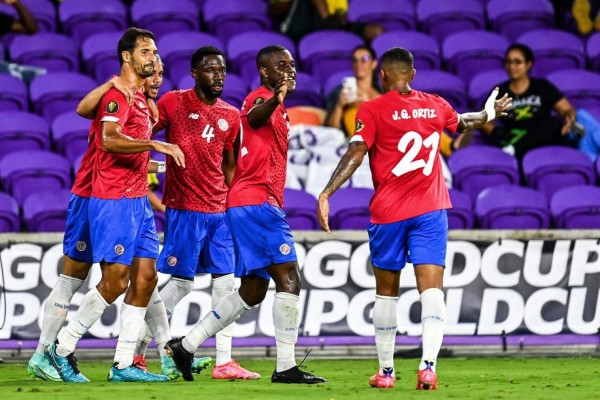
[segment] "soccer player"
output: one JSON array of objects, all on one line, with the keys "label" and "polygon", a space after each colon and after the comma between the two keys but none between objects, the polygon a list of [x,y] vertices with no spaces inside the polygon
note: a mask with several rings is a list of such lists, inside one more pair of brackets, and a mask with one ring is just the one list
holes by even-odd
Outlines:
[{"label": "soccer player", "polygon": [[[194,276],[200,273],[212,273],[212,299],[213,307],[219,300],[235,291],[233,245],[225,214],[227,192],[235,167],[233,144],[238,134],[240,123],[239,110],[219,98],[222,92],[226,74],[225,57],[221,50],[211,46],[206,46],[196,50],[191,59],[191,74],[195,81],[194,89],[167,92],[158,102],[159,122],[154,128],[155,132],[166,128],[167,141],[178,145],[187,154],[187,169],[178,169],[168,160],[166,188],[162,201],[167,205],[164,247],[157,262],[157,270],[173,276],[160,293],[170,314],[177,303],[193,289]],[[216,334],[217,360],[211,376],[217,379],[259,379],[260,375],[243,368],[231,358],[231,346],[233,325],[229,325]],[[148,329],[143,329],[136,353],[142,356],[152,337]],[[163,367],[163,374],[176,378],[180,373],[175,369],[170,370]],[[193,380],[193,376],[183,371],[185,380]]]},{"label": "soccer player", "polygon": [[505,116],[511,100],[505,96],[496,101],[497,89],[487,100],[484,111],[458,115],[447,102],[438,96],[410,89],[415,73],[412,54],[407,49],[391,48],[382,55],[380,75],[385,94],[360,106],[356,118],[356,132],[345,155],[341,159],[329,182],[318,198],[318,216],[322,229],[329,233],[329,199],[362,163],[364,155],[368,152],[375,190],[374,196],[370,203],[371,223],[368,229],[371,255],[376,283],[376,296],[373,314],[376,344],[380,368],[369,382],[372,387],[393,388],[395,376],[393,358],[397,327],[396,308],[399,292],[400,274],[409,257],[414,266],[422,308],[422,331],[423,354],[418,370],[417,389],[437,389],[436,362],[443,338],[443,328],[446,312],[442,290],[447,240],[447,210],[451,205],[439,162],[439,141],[442,130],[463,132],[479,128],[499,116]]},{"label": "soccer player", "polygon": [[246,97],[241,113],[242,128],[237,166],[227,200],[227,217],[233,238],[236,256],[236,276],[241,277],[241,288],[221,299],[187,336],[169,341],[167,346],[176,364],[185,376],[190,372],[193,353],[202,342],[238,319],[242,313],[261,302],[267,293],[270,277],[277,283],[273,311],[277,348],[277,366],[270,381],[281,383],[323,383],[325,379],[303,371],[296,365],[294,352],[300,320],[299,298],[300,286],[300,276],[292,235],[283,212],[283,192],[286,174],[289,122],[283,102],[288,92],[292,92],[296,85],[296,74],[294,61],[289,51],[281,46],[273,45],[260,49],[256,59],[262,85]]},{"label": "soccer player", "polygon": [[132,365],[136,339],[145,317],[157,326],[165,327],[166,332],[159,332],[161,338],[168,335],[168,325],[165,308],[156,290],[156,277],[155,260],[158,255],[158,241],[153,217],[147,197],[148,151],[152,149],[174,157],[178,166],[185,167],[184,155],[176,145],[150,140],[151,132],[150,112],[142,88],[145,79],[153,74],[157,51],[152,32],[130,27],[119,40],[118,51],[121,68],[120,76],[136,87],[135,97],[130,105],[120,92],[111,89],[103,97],[91,128],[95,135],[96,154],[92,179],[92,192],[88,207],[90,231],[94,262],[100,262],[103,274],[100,283],[86,294],[73,320],[59,332],[57,340],[49,346],[45,353],[65,381],[88,381],[78,370],[72,353],[80,338],[118,296],[127,290],[120,316],[121,328],[113,366],[109,372],[109,381],[152,381],[169,380],[166,376],[151,374]]}]

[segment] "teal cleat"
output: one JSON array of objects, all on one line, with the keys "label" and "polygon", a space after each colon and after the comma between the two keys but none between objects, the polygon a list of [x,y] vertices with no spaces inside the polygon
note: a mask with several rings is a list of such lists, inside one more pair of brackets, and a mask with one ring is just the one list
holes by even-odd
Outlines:
[{"label": "teal cleat", "polygon": [[48,361],[57,371],[62,381],[67,382],[84,383],[91,382],[78,370],[77,360],[73,353],[72,353],[65,357],[59,356],[56,352],[57,341],[55,341],[45,350],[45,357]]},{"label": "teal cleat", "polygon": [[[174,380],[178,378],[183,374],[177,368],[172,358],[168,356],[163,356],[161,359],[162,368],[161,373],[167,376],[170,380]],[[200,374],[202,370],[207,369],[212,363],[212,357],[201,357],[199,358],[194,358],[192,365],[192,373]]]},{"label": "teal cleat", "polygon": [[170,379],[164,375],[154,374],[143,370],[133,365],[131,365],[123,369],[117,369],[117,363],[114,363],[107,376],[107,380],[113,382],[160,382],[167,381]]},{"label": "teal cleat", "polygon": [[28,363],[27,370],[28,375],[34,378],[38,378],[43,380],[52,381],[63,381],[54,366],[44,356],[36,351],[31,358]]},{"label": "teal cleat", "polygon": [[194,358],[192,365],[192,372],[198,374],[200,374],[202,370],[207,369],[212,363],[212,358],[210,357],[201,357],[199,358]]}]

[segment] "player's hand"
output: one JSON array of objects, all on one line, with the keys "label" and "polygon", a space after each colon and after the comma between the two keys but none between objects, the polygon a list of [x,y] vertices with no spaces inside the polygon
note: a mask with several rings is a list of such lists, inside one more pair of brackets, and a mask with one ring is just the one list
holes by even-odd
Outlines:
[{"label": "player's hand", "polygon": [[[508,94],[505,93],[504,96],[499,99],[494,101],[494,109],[496,117],[496,118],[501,117],[508,116],[507,112],[512,106],[512,98],[508,97]],[[493,91],[497,91],[500,89],[496,87]]]},{"label": "player's hand", "polygon": [[318,199],[318,208],[317,212],[319,221],[321,227],[325,232],[330,233],[329,222],[329,216],[330,208],[329,204],[328,197],[321,193]]},{"label": "player's hand", "polygon": [[135,97],[135,87],[125,80],[118,76],[114,76],[110,81],[114,88],[123,94],[130,105],[134,103],[133,102]]},{"label": "player's hand", "polygon": [[178,145],[168,143],[160,141],[153,141],[153,147],[155,151],[171,156],[174,160],[177,165],[181,167],[185,168],[185,158],[184,154]]},{"label": "player's hand", "polygon": [[287,84],[288,74],[284,73],[277,81],[275,89],[274,96],[276,97],[278,104],[284,103],[283,102],[287,94],[288,89]]}]

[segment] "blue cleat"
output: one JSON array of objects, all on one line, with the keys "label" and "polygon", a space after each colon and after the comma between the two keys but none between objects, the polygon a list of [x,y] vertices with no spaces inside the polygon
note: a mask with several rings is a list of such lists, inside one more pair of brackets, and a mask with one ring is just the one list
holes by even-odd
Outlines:
[{"label": "blue cleat", "polygon": [[195,374],[200,374],[202,370],[207,369],[212,363],[212,358],[210,357],[201,357],[199,358],[194,358],[193,362],[192,363],[192,372],[197,373]]},{"label": "blue cleat", "polygon": [[131,365],[123,369],[117,369],[117,363],[114,363],[107,376],[107,380],[113,382],[156,382],[169,381],[168,377],[164,375],[154,374],[143,370],[133,365]]},{"label": "blue cleat", "polygon": [[65,357],[59,356],[56,352],[57,341],[55,341],[45,350],[45,357],[58,373],[63,382],[68,382],[85,383],[90,382],[79,370],[76,357],[72,353]]},{"label": "blue cleat", "polygon": [[[178,368],[176,366],[172,358],[168,356],[162,356],[161,359],[162,370],[161,371],[162,375],[166,375],[170,380],[174,380],[178,378],[182,375]],[[201,357],[199,358],[194,358],[192,364],[192,372],[198,374],[203,370],[207,369],[212,363],[212,357]]]},{"label": "blue cleat", "polygon": [[34,378],[38,378],[43,380],[54,381],[63,381],[57,371],[44,355],[41,354],[36,351],[31,358],[28,363],[27,370],[28,375]]}]

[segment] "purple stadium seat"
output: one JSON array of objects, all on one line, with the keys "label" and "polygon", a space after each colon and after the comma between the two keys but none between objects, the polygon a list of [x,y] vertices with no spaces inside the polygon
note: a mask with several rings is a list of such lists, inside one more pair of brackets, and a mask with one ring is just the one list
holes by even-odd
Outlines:
[{"label": "purple stadium seat", "polygon": [[0,74],[0,86],[2,89],[0,92],[0,112],[5,111],[27,111],[28,107],[28,99],[27,88],[25,84],[21,79],[5,74]]},{"label": "purple stadium seat", "polygon": [[385,31],[411,30],[415,29],[414,7],[412,2],[407,0],[354,0],[350,2],[348,9],[348,20],[354,22],[367,24],[368,23],[374,23],[383,26]]},{"label": "purple stadium seat", "polygon": [[334,73],[329,76],[323,88],[323,95],[327,96],[335,89],[342,84],[344,77],[353,77],[355,73],[351,70],[345,70],[343,71],[339,71]]},{"label": "purple stadium seat", "polygon": [[[172,0],[168,1],[160,0],[136,0],[131,6],[131,18],[133,25],[142,28],[147,29],[153,32],[157,40],[162,37],[172,32],[193,31],[198,31],[200,27],[199,11],[195,3],[189,0]],[[200,47],[200,42],[196,45]]]},{"label": "purple stadium seat", "polygon": [[60,19],[64,32],[75,38],[77,42],[81,44],[88,37],[101,32],[119,31],[121,33],[128,27],[126,8],[120,0],[89,0],[85,1],[77,0],[64,0],[59,7],[59,13]]},{"label": "purple stadium seat", "polygon": [[[161,212],[163,211],[154,210],[153,212],[155,221],[155,224],[157,232],[164,232],[164,228],[166,224],[166,218],[165,213]],[[162,197],[162,194],[159,193],[159,197]]]},{"label": "purple stadium seat", "polygon": [[448,220],[448,225],[449,229],[472,229],[474,222],[472,202],[468,194],[462,192],[456,189],[449,189],[449,193],[452,205],[452,208],[447,210]]},{"label": "purple stadium seat", "polygon": [[71,167],[73,172],[73,176],[77,173],[81,165],[81,162],[85,154],[82,154],[78,156],[72,164]]},{"label": "purple stadium seat", "polygon": [[239,33],[246,32],[268,30],[271,28],[271,21],[267,13],[267,2],[260,0],[228,1],[216,0],[205,0],[203,8],[203,18],[210,32],[216,35],[225,42]]},{"label": "purple stadium seat", "polygon": [[25,150],[45,150],[50,148],[50,139],[48,123],[40,116],[22,111],[4,111],[0,113],[0,121],[3,121],[0,125],[0,160],[7,155],[13,152]]},{"label": "purple stadium seat", "polygon": [[525,33],[518,38],[518,42],[528,45],[532,50],[535,56],[535,61],[532,68],[532,74],[535,76],[546,76],[550,73],[558,70],[572,68],[585,68],[585,54],[582,40],[574,34],[556,29],[542,29]]},{"label": "purple stadium seat", "polygon": [[600,70],[600,32],[595,32],[587,41],[586,48],[586,52],[589,64],[593,70],[598,71]]},{"label": "purple stadium seat", "polygon": [[[301,106],[306,106],[323,107],[323,97],[320,83],[311,75],[301,72],[297,72],[296,77],[297,85],[295,91],[287,95],[285,101],[286,107]],[[256,76],[251,85],[252,90],[260,86],[260,77]]]},{"label": "purple stadium seat", "polygon": [[512,156],[495,147],[472,145],[456,151],[448,158],[448,166],[452,174],[454,181],[454,186],[468,194],[474,204],[481,190],[489,187],[507,184],[519,184],[519,179],[518,164],[516,159]]},{"label": "purple stadium seat", "polygon": [[442,48],[443,57],[449,70],[457,75],[467,82],[479,72],[502,68],[504,64],[504,53],[509,44],[506,38],[498,34],[484,31],[466,31],[452,34],[443,41]]},{"label": "purple stadium seat", "polygon": [[107,32],[97,34],[89,37],[83,42],[82,49],[82,56],[87,72],[99,83],[105,83],[111,76],[119,74],[120,70],[119,62],[116,53],[119,40],[123,32]]},{"label": "purple stadium seat", "polygon": [[12,197],[7,194],[0,192],[0,233],[12,232],[16,232],[20,231],[19,206],[16,200]]},{"label": "purple stadium seat", "polygon": [[52,125],[53,139],[54,146],[60,153],[64,155],[71,164],[88,149],[88,139],[91,122],[75,113],[76,112],[67,112],[56,117]]},{"label": "purple stadium seat", "polygon": [[4,189],[10,193],[21,205],[30,194],[46,189],[51,190],[65,189],[70,188],[71,182],[71,176],[69,163],[66,159],[57,154],[47,151],[37,150],[39,151],[26,151],[14,152],[7,155],[0,160],[0,178]]},{"label": "purple stadium seat", "polygon": [[55,6],[51,0],[21,0],[21,2],[29,11],[36,21],[40,32],[57,32],[56,11]]},{"label": "purple stadium seat", "polygon": [[494,87],[507,80],[507,75],[504,69],[495,69],[493,70],[485,71],[475,75],[470,81],[468,91],[471,102],[471,105],[477,109],[483,108],[486,101]]},{"label": "purple stadium seat", "polygon": [[67,188],[60,190],[48,190],[38,191],[30,195],[23,203],[23,218],[29,232],[64,232],[66,228],[66,220],[68,204],[71,193]]},{"label": "purple stadium seat", "polygon": [[319,229],[319,224],[316,213],[317,207],[317,199],[305,191],[286,188],[284,191],[284,210],[286,214],[286,218],[292,230],[314,230]]},{"label": "purple stadium seat", "polygon": [[571,186],[573,187],[564,188],[555,193],[550,202],[550,208],[555,226],[560,229],[600,229],[600,188],[593,186]]},{"label": "purple stadium seat", "polygon": [[337,191],[335,195],[330,198],[330,227],[337,230],[354,229],[367,230],[370,221],[369,204],[375,190],[360,188],[342,188]]},{"label": "purple stadium seat", "polygon": [[78,49],[76,44],[70,37],[55,33],[39,33],[35,35],[17,35],[12,41],[9,49],[11,61],[22,64],[45,68],[50,71],[79,71]]},{"label": "purple stadium seat", "polygon": [[30,87],[30,93],[31,99],[35,112],[41,115],[51,124],[55,117],[65,112],[75,110],[80,100],[89,92],[97,86],[96,84],[90,77],[71,72],[59,73],[58,72],[44,75],[38,77],[33,80]]},{"label": "purple stadium seat", "polygon": [[583,70],[571,70],[562,70],[548,74],[547,78],[559,88],[568,100],[572,103],[575,108],[585,108],[589,110],[595,109],[600,110],[600,73]]},{"label": "purple stadium seat", "polygon": [[597,157],[594,163],[594,168],[596,173],[597,181],[600,182],[600,157]]},{"label": "purple stadium seat", "polygon": [[533,189],[514,185],[502,185],[485,188],[478,196],[475,209],[481,229],[547,229],[549,225],[548,201],[544,194]]},{"label": "purple stadium seat", "polygon": [[163,81],[158,93],[158,95],[155,101],[158,101],[162,96],[163,95],[169,91],[171,91],[175,89],[174,85],[171,80],[167,77],[163,75]]},{"label": "purple stadium seat", "polygon": [[468,106],[468,96],[466,96],[466,91],[465,84],[462,79],[450,73],[436,70],[424,70],[417,73],[412,85],[414,89],[430,93],[437,94],[446,100],[456,109],[460,111],[466,110]]},{"label": "purple stadium seat", "polygon": [[227,58],[233,62],[230,65],[233,71],[249,82],[257,76],[256,57],[259,50],[266,46],[276,44],[282,45],[288,49],[294,58],[296,58],[296,49],[292,40],[288,37],[279,33],[255,31],[242,33],[234,36],[230,39],[227,45]]},{"label": "purple stadium seat", "polygon": [[593,185],[595,180],[593,165],[592,161],[582,152],[572,148],[560,146],[546,146],[528,151],[523,158],[522,165],[523,171],[527,184],[545,194],[549,200],[559,190],[565,187],[579,185]]},{"label": "purple stadium seat", "polygon": [[484,7],[479,1],[475,0],[445,1],[431,0],[421,0],[417,5],[416,12],[418,20],[423,30],[429,33],[441,42],[449,34],[461,31],[470,30],[485,29],[485,24]]},{"label": "purple stadium seat", "polygon": [[407,31],[405,32],[386,32],[378,36],[372,41],[371,45],[379,58],[384,52],[393,47],[402,47],[408,49],[413,54],[415,69],[438,69],[440,66],[440,50],[437,42],[432,36],[419,32]]},{"label": "purple stadium seat", "polygon": [[166,75],[174,82],[178,82],[185,76],[190,75],[192,54],[201,47],[209,45],[214,46],[224,51],[223,43],[220,39],[210,34],[198,32],[174,32],[158,38],[158,49],[164,63]]},{"label": "purple stadium seat", "polygon": [[487,4],[487,15],[493,29],[507,37],[513,43],[521,33],[538,29],[554,27],[554,10],[552,4],[547,0],[490,0]]},{"label": "purple stadium seat", "polygon": [[348,32],[332,30],[324,30],[311,33],[306,35],[300,40],[298,49],[300,58],[306,70],[315,76],[323,85],[331,74],[338,71],[351,69],[351,63],[352,49],[359,45],[364,44],[363,40],[357,35]]}]

